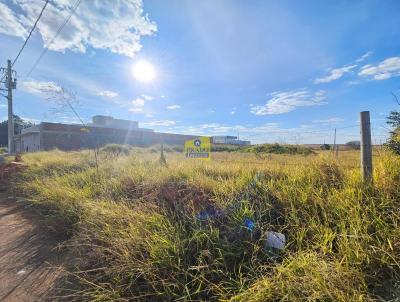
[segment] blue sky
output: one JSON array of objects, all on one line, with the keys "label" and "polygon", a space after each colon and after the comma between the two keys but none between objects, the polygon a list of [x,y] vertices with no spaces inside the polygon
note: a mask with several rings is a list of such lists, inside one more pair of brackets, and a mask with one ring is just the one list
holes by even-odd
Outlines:
[{"label": "blue sky", "polygon": [[[66,110],[55,110],[59,105],[48,97],[62,87],[75,93],[79,102],[75,108],[86,122],[95,114],[105,114],[120,118],[138,120],[140,126],[160,131],[214,135],[236,135],[254,142],[319,143],[333,141],[333,128],[338,128],[338,141],[344,142],[358,138],[358,116],[360,111],[371,110],[374,140],[379,143],[387,134],[385,118],[390,110],[397,109],[391,93],[400,90],[400,1],[263,1],[213,0],[193,1],[83,0],[70,21],[53,43],[49,44],[59,26],[66,18],[76,0],[51,0],[37,28],[14,68],[18,73],[18,88],[15,92],[15,113],[36,122],[44,121],[77,122],[76,116]],[[44,2],[36,0],[0,0],[0,60],[4,66],[7,59],[15,57]],[[137,62],[146,62],[154,67],[155,79],[146,83],[139,81],[131,72]],[[45,46],[50,48],[32,73],[27,74]],[[0,105],[0,117],[6,117],[5,98]]]}]

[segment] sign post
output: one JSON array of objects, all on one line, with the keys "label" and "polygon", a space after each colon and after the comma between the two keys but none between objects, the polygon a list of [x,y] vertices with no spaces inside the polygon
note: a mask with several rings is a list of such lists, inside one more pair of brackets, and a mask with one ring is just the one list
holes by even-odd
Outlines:
[{"label": "sign post", "polygon": [[185,157],[188,158],[193,158],[197,159],[210,160],[211,156],[211,145],[210,138],[208,137],[199,137],[194,139],[186,141],[185,144]]}]

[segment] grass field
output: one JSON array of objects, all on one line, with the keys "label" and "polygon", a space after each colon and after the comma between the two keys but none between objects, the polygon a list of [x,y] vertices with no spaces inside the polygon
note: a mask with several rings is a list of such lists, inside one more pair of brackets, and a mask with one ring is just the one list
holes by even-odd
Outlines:
[{"label": "grass field", "polygon": [[[181,153],[166,153],[167,167],[158,163],[159,153],[134,148],[126,154],[101,153],[98,169],[90,151],[68,152],[55,151],[27,154],[22,157],[29,166],[15,182],[15,192],[43,210],[50,228],[69,237],[68,247],[74,250],[77,260],[74,275],[80,286],[69,294],[69,300],[109,301],[393,301],[400,293],[400,158],[383,151],[375,152],[374,165],[374,185],[363,184],[360,179],[359,164],[359,153],[355,151],[341,152],[338,160],[333,159],[330,152],[306,155],[260,154],[231,152],[214,153],[211,161],[186,160]],[[286,248],[282,251],[264,249],[264,234],[267,230],[285,233],[287,239]],[[255,222],[255,228],[251,230],[244,223],[248,218]],[[200,219],[199,213],[209,217]]]}]

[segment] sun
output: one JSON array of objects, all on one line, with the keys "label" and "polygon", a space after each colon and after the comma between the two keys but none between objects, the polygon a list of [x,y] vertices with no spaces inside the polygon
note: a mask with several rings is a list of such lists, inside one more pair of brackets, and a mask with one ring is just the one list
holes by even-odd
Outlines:
[{"label": "sun", "polygon": [[133,65],[132,70],[133,74],[136,79],[137,80],[144,83],[149,83],[155,80],[156,74],[154,66],[149,62],[144,60],[139,60],[141,61],[138,61]]}]

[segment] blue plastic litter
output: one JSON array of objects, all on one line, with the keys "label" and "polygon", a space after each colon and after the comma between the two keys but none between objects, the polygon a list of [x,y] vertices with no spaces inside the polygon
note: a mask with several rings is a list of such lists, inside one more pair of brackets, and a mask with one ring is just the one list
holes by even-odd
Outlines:
[{"label": "blue plastic litter", "polygon": [[197,219],[199,220],[203,220],[202,221],[209,219],[207,218],[210,218],[210,216],[208,212],[206,211],[202,211],[197,215]]},{"label": "blue plastic litter", "polygon": [[253,231],[255,227],[255,224],[253,220],[252,219],[246,218],[244,222],[245,227],[251,231]]}]

